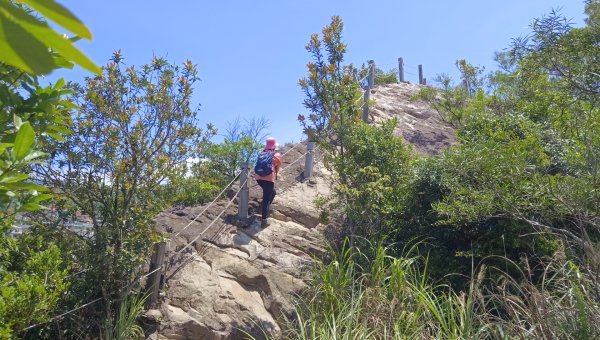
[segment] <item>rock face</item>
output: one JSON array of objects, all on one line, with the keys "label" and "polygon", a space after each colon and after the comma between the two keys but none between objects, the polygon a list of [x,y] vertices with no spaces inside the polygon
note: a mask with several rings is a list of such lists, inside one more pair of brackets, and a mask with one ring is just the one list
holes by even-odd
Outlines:
[{"label": "rock face", "polygon": [[[277,195],[272,207],[271,224],[264,229],[260,227],[260,200],[262,191],[253,179],[249,180],[251,220],[243,222],[236,220],[238,203],[234,195],[238,190],[238,184],[234,185],[226,197],[207,208],[207,205],[165,211],[157,217],[158,230],[172,235],[167,247],[168,267],[165,274],[164,296],[158,308],[152,315],[161,322],[158,333],[151,336],[157,339],[240,339],[250,335],[256,338],[280,338],[284,332],[285,319],[294,317],[293,297],[305,287],[315,257],[321,257],[325,252],[322,227],[319,223],[319,213],[313,203],[318,197],[329,195],[331,175],[319,161],[323,157],[317,150],[315,158],[316,163],[313,175],[309,180],[303,178],[305,144],[283,147],[284,160],[277,184]],[[420,89],[419,85],[397,84],[374,87],[371,97],[377,102],[371,112],[371,119],[376,123],[393,116],[399,119],[397,133],[423,153],[435,153],[455,142],[453,129],[439,120],[436,112],[423,103],[408,100]],[[194,220],[202,212],[202,216]]]},{"label": "rock face", "polygon": [[[206,206],[201,206],[164,212],[156,219],[160,230],[170,232],[173,236],[168,246],[169,266],[166,275],[166,294],[160,308],[162,319],[158,339],[239,339],[248,334],[258,338],[281,336],[284,318],[292,318],[294,308],[292,298],[305,287],[304,281],[312,269],[312,259],[325,253],[324,244],[319,228],[318,212],[312,203],[319,195],[328,195],[330,186],[328,180],[330,174],[318,162],[310,180],[303,180],[302,175],[306,145],[299,145],[291,151],[289,146],[281,151],[285,154],[277,188],[278,193],[272,206],[271,225],[261,229],[259,215],[253,216],[248,222],[237,221],[237,199],[233,199],[231,206],[226,207],[230,200],[226,198],[210,207],[196,222],[191,222]],[[261,190],[252,179],[250,185],[250,212],[260,212]],[[195,243],[179,254],[175,253],[201,234]],[[224,214],[217,219],[218,214],[224,210]],[[237,193],[237,186],[230,191]],[[216,217],[216,222],[210,225]]]},{"label": "rock face", "polygon": [[411,101],[411,97],[415,95],[424,85],[408,84],[391,84],[379,86],[375,86],[371,91],[371,98],[375,101],[375,105],[370,111],[370,118],[376,123],[389,118],[397,118],[399,123],[396,129],[397,134],[402,137],[409,143],[413,145],[415,150],[421,153],[428,154],[435,154],[455,143],[455,132],[453,127],[442,121],[438,113],[427,104],[421,101]]}]

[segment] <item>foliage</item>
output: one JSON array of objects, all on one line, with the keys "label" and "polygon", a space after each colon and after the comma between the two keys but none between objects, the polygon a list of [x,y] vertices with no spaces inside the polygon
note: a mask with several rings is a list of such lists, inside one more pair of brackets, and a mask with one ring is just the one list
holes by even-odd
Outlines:
[{"label": "foliage", "polygon": [[19,0],[15,1],[1,0],[0,5],[0,43],[0,48],[3,52],[0,57],[0,61],[9,64],[30,74],[47,74],[56,68],[67,67],[72,68],[71,61],[94,73],[100,73],[100,69],[72,44],[75,39],[67,39],[54,30],[43,20],[36,17],[28,8],[32,9],[78,36],[77,38],[92,39],[91,33],[83,23],[72,14],[69,10],[52,0],[47,1],[33,0]]},{"label": "foliage", "polygon": [[585,3],[585,12],[588,16],[586,19],[587,26],[588,25],[593,27],[597,27],[600,23],[600,1],[596,0],[586,0]]},{"label": "foliage", "polygon": [[62,260],[60,251],[56,245],[46,243],[41,237],[33,236],[26,236],[18,240],[4,236],[0,240],[0,245],[3,249],[0,253],[0,337],[4,339],[12,338],[32,323],[42,323],[47,322],[57,308],[62,294],[68,289],[67,276],[67,268]]},{"label": "foliage", "polygon": [[258,151],[262,148],[267,135],[265,132],[269,126],[269,121],[263,117],[259,118],[254,117],[242,123],[239,118],[229,123],[222,135],[223,139],[222,143],[211,143],[205,147],[205,151],[201,153],[201,157],[207,160],[204,163],[197,166],[192,166],[192,175],[197,178],[207,177],[217,178],[222,185],[226,184],[238,174],[244,162],[251,164],[255,161]]},{"label": "foliage", "polygon": [[346,219],[346,223],[350,233],[370,236],[386,234],[394,228],[391,216],[402,207],[404,200],[405,185],[409,177],[411,166],[411,150],[402,140],[394,135],[394,130],[397,125],[397,120],[390,120],[379,126],[360,124],[353,125],[348,131],[346,137],[347,150],[343,157],[335,157],[331,160],[331,164],[336,174],[344,174],[343,178],[339,176],[335,189],[336,200],[328,203],[327,209],[334,205],[339,206],[341,201]]},{"label": "foliage", "polygon": [[71,91],[63,89],[64,82],[60,81],[52,86],[40,87],[35,79],[21,71],[5,65],[0,65],[0,110],[3,114],[0,119],[0,221],[11,217],[20,212],[37,210],[41,207],[39,203],[51,196],[46,193],[47,189],[31,181],[28,173],[31,165],[37,162],[46,155],[37,146],[37,139],[62,139],[61,134],[68,133],[69,116],[64,112],[73,105],[63,97]]},{"label": "foliage", "polygon": [[136,323],[136,319],[141,315],[144,309],[144,305],[145,297],[135,295],[131,296],[125,295],[120,305],[118,314],[113,324],[112,319],[108,319],[101,336],[102,340],[121,340],[144,339],[144,330]]},{"label": "foliage", "polygon": [[[309,116],[299,115],[298,119],[310,139],[321,142],[323,147],[331,143],[340,147],[341,154],[345,152],[344,141],[345,129],[353,122],[358,121],[361,109],[359,85],[354,80],[353,74],[354,68],[350,65],[346,66],[342,65],[346,47],[342,40],[343,21],[335,15],[329,25],[322,29],[323,36],[320,40],[318,34],[312,34],[309,44],[304,48],[312,55],[313,61],[307,64],[308,76],[300,80],[299,84],[306,96],[304,106],[312,112]],[[338,149],[329,147],[330,151],[336,153]]]},{"label": "foliage", "polygon": [[[432,237],[430,268],[436,276],[454,271],[468,274],[471,257],[482,259],[490,255],[501,255],[516,261],[525,253],[534,260],[555,250],[559,238],[569,241],[579,261],[587,262],[592,247],[600,234],[598,194],[595,189],[598,185],[599,143],[598,66],[590,60],[596,60],[600,55],[597,45],[597,27],[574,29],[557,13],[533,21],[533,34],[526,39],[517,39],[511,51],[497,55],[503,70],[491,75],[487,94],[484,90],[486,84],[478,69],[462,61],[457,61],[463,82],[455,86],[447,76],[438,77],[443,87],[423,89],[417,97],[430,103],[443,118],[457,127],[459,144],[436,157],[418,161],[411,184],[407,208],[396,223],[403,226],[397,240],[404,242],[416,236]],[[589,266],[582,266],[583,270],[591,270]]]},{"label": "foliage", "polygon": [[40,178],[53,187],[57,188],[83,212],[91,217],[93,234],[81,241],[88,244],[89,253],[78,259],[90,270],[84,278],[89,282],[95,282],[95,292],[103,297],[103,318],[116,318],[114,301],[121,299],[130,289],[149,255],[151,243],[159,237],[153,233],[153,219],[169,201],[161,195],[161,185],[169,179],[184,175],[186,161],[193,156],[192,152],[208,139],[213,130],[202,133],[196,126],[197,110],[190,108],[193,83],[198,80],[196,68],[189,60],[181,66],[172,65],[162,58],[154,58],[151,63],[138,68],[125,67],[122,56],[117,51],[111,61],[103,70],[103,74],[86,80],[85,85],[74,85],[74,100],[79,106],[73,117],[72,134],[59,143],[49,143],[45,146],[54,153],[51,163],[38,168]]},{"label": "foliage", "polygon": [[205,178],[187,177],[183,176],[178,178],[175,178],[170,182],[161,186],[161,192],[160,197],[169,197],[169,204],[188,206],[192,206],[205,203],[211,201],[218,193],[221,187],[217,185],[216,180],[211,182],[209,179]]},{"label": "foliage", "polygon": [[391,69],[386,72],[381,69],[377,68],[376,67],[374,81],[376,86],[377,85],[394,84],[398,83],[398,70],[396,69]]},{"label": "foliage", "polygon": [[[383,71],[380,67],[375,67],[374,74],[374,84],[377,85],[394,84],[398,83],[398,69],[391,69],[387,71]],[[360,70],[356,70],[357,74],[357,78],[361,79],[367,76],[369,72],[369,67],[362,63]]]},{"label": "foliage", "polygon": [[391,256],[394,252],[381,244],[360,240],[352,248],[346,244],[338,252],[330,250],[331,260],[327,263],[317,263],[308,289],[296,305],[297,318],[291,323],[289,338],[304,339],[363,338],[410,339],[425,338],[448,339],[533,338],[585,339],[600,336],[600,328],[597,324],[600,307],[594,295],[593,278],[583,274],[574,263],[565,259],[561,251],[546,262],[541,275],[546,278],[542,285],[535,285],[531,280],[534,271],[525,260],[520,264],[510,263],[524,276],[518,279],[508,276],[499,268],[480,267],[472,278],[466,292],[456,293],[444,285],[432,285],[427,276],[427,261],[419,251],[419,244],[404,250],[401,256]]},{"label": "foliage", "polygon": [[[367,126],[358,118],[360,113],[358,84],[353,81],[353,65],[341,66],[346,47],[341,40],[343,25],[339,17],[333,17],[331,23],[323,29],[323,42],[320,41],[318,35],[313,34],[307,49],[312,54],[314,61],[308,64],[309,76],[301,80],[300,84],[306,95],[304,105],[313,112],[307,121],[303,116],[299,117],[309,137],[319,142],[319,145],[327,150],[330,157],[328,164],[336,171],[336,197],[324,207],[342,206],[350,232],[377,233],[384,232],[388,226],[386,218],[396,207],[394,202],[401,190],[397,183],[402,183],[409,157],[409,153],[401,140],[394,137],[392,133],[397,123],[389,122],[381,128]],[[328,57],[324,58],[322,43]]]},{"label": "foliage", "polygon": [[433,78],[436,83],[440,84],[440,88],[432,87],[426,87],[420,90],[419,93],[411,100],[423,100],[429,103],[438,113],[443,121],[451,124],[455,127],[460,127],[463,123],[465,117],[474,112],[480,112],[489,100],[485,98],[483,90],[484,80],[481,76],[483,69],[469,64],[466,60],[457,60],[456,65],[460,72],[462,81],[460,85],[453,84],[452,79],[444,73]]},{"label": "foliage", "polygon": [[61,67],[72,67],[71,61],[93,71],[99,70],[88,58],[72,46],[72,42],[60,36],[41,19],[34,17],[28,7],[33,9],[67,29],[85,38],[92,38],[87,28],[66,9],[52,1],[4,1],[0,1],[0,48],[4,52],[0,58],[0,230],[0,325],[0,338],[13,338],[32,323],[45,323],[56,313],[61,299],[69,287],[67,273],[71,266],[68,253],[63,253],[56,244],[40,235],[27,233],[17,238],[10,236],[14,230],[15,218],[19,217],[20,224],[25,213],[30,214],[44,208],[40,205],[52,197],[48,189],[31,180],[31,167],[42,162],[47,155],[40,148],[41,143],[62,140],[69,132],[70,116],[65,112],[75,106],[64,97],[72,92],[63,88],[65,82],[61,79],[53,86],[42,87],[38,84],[36,76]]},{"label": "foliage", "polygon": [[65,279],[68,266],[56,245],[37,236],[27,235],[17,238],[11,236],[15,231],[15,218],[44,208],[40,205],[52,197],[48,189],[33,181],[30,175],[31,166],[42,161],[47,156],[39,148],[40,141],[47,139],[61,139],[63,133],[68,133],[69,116],[64,112],[73,106],[63,97],[70,92],[64,89],[62,80],[53,86],[42,87],[38,84],[36,78],[22,71],[5,64],[0,64],[0,250],[0,312],[0,337],[9,338],[30,324],[47,321],[56,309],[59,299],[68,286]]}]

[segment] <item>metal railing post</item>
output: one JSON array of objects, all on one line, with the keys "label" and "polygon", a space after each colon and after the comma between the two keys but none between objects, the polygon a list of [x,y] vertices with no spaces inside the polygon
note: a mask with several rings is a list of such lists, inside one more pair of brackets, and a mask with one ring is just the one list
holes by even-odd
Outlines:
[{"label": "metal railing post", "polygon": [[364,97],[364,101],[362,119],[364,122],[368,122],[368,118],[369,110],[368,103],[370,96],[370,91],[374,84],[375,64],[373,60],[369,60],[369,65],[368,84],[366,90],[365,88]]},{"label": "metal railing post", "polygon": [[242,165],[242,171],[240,175],[240,190],[238,198],[239,198],[238,204],[238,218],[244,220],[248,218],[249,193],[248,181],[248,177],[249,171],[248,162],[244,162]]},{"label": "metal railing post", "polygon": [[148,276],[148,280],[146,286],[146,290],[149,294],[147,299],[145,303],[147,309],[156,303],[158,298],[163,269],[162,266],[166,248],[166,242],[159,242],[154,244],[154,248],[150,264],[149,273],[152,273]]},{"label": "metal railing post", "polygon": [[311,177],[313,172],[314,158],[314,154],[315,142],[308,142],[307,145],[307,151],[305,157],[304,179],[307,179]]}]

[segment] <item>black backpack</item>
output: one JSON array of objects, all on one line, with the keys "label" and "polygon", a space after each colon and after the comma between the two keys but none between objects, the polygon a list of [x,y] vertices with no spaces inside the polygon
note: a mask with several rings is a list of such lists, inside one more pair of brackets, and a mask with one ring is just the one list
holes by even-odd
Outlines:
[{"label": "black backpack", "polygon": [[273,171],[272,165],[273,163],[273,159],[275,152],[271,151],[264,150],[259,152],[255,167],[254,172],[260,176],[266,176],[270,175]]}]

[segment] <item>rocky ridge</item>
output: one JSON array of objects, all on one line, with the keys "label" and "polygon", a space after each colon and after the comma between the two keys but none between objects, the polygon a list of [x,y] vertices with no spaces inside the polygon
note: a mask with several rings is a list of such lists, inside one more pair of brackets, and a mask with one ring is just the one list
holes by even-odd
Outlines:
[{"label": "rocky ridge", "polygon": [[[160,322],[157,332],[149,337],[156,339],[239,339],[250,335],[256,338],[281,337],[286,318],[294,318],[293,298],[305,287],[311,271],[313,259],[325,255],[324,226],[319,223],[319,213],[313,204],[316,198],[329,195],[332,175],[323,165],[321,153],[317,149],[314,175],[309,179],[303,178],[305,144],[285,146],[281,151],[285,156],[278,182],[278,193],[272,207],[272,224],[263,229],[258,215],[247,221],[237,221],[237,200],[232,196],[237,190],[237,185],[230,190],[229,196],[213,204],[197,221],[191,222],[207,205],[164,211],[156,220],[158,230],[171,235],[167,255],[170,259],[165,276],[165,293],[158,308],[147,313],[148,318]],[[376,123],[395,116],[399,121],[397,133],[414,146],[417,151],[432,154],[454,143],[453,129],[442,122],[434,111],[423,102],[412,102],[408,99],[417,92],[420,86],[408,84],[394,84],[374,87],[370,96],[377,103],[370,113],[371,120]],[[255,181],[250,179],[250,216],[259,211],[261,192]],[[179,254],[175,253],[201,234],[198,240]]]}]

